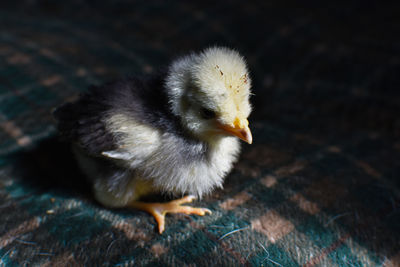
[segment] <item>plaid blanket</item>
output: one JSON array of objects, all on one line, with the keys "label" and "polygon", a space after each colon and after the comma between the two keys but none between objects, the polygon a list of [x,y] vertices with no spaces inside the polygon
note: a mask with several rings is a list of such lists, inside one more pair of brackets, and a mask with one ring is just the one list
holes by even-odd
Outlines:
[{"label": "plaid blanket", "polygon": [[[400,52],[398,4],[381,4],[352,2],[327,4],[307,2],[307,7],[300,8],[278,1],[251,3],[243,1],[198,2],[158,1],[136,2],[124,1],[27,1],[1,2],[0,16],[0,266],[315,266],[400,266],[400,118]],[[126,209],[106,209],[94,201],[83,176],[79,171],[67,145],[57,141],[51,109],[65,101],[72,100],[89,86],[134,73],[150,73],[178,55],[215,44],[237,48],[247,59],[252,72],[255,110],[250,120],[254,138],[254,145],[244,147],[240,160],[224,183],[224,189],[217,190],[195,205],[210,208],[214,214],[202,217],[182,215],[167,216],[167,229],[161,236],[157,233],[154,219],[145,213]]]}]

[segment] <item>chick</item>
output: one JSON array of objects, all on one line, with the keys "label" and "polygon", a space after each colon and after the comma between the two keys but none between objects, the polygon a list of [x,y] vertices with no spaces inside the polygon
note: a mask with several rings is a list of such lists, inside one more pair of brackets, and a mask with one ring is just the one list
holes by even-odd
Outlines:
[{"label": "chick", "polygon": [[[214,47],[175,60],[166,70],[150,77],[130,78],[91,88],[74,103],[67,103],[55,110],[54,115],[58,122],[58,130],[65,139],[71,142],[79,164],[93,186],[94,196],[103,205],[109,207],[129,207],[145,211],[153,215],[157,221],[159,233],[164,231],[166,213],[179,213],[203,215],[212,211],[206,209],[182,205],[211,192],[215,187],[222,187],[222,182],[237,158],[240,148],[238,137],[251,145],[252,138],[247,119],[251,111],[249,100],[251,83],[245,61],[236,51],[220,47]],[[168,193],[174,195],[188,196],[166,203],[149,203],[138,200],[143,196],[155,193]]]}]

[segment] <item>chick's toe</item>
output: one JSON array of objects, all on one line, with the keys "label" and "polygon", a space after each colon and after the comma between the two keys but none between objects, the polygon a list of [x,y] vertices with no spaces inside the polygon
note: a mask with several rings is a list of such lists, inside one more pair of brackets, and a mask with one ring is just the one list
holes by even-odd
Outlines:
[{"label": "chick's toe", "polygon": [[133,208],[142,210],[147,212],[153,216],[156,220],[160,235],[164,231],[165,227],[165,215],[168,213],[178,213],[189,214],[187,215],[193,214],[202,216],[206,214],[210,214],[212,213],[209,209],[205,208],[197,208],[189,206],[185,206],[181,204],[183,204],[192,202],[195,197],[193,196],[187,196],[180,199],[175,200],[165,203],[156,203],[136,202],[132,202],[129,206]]}]

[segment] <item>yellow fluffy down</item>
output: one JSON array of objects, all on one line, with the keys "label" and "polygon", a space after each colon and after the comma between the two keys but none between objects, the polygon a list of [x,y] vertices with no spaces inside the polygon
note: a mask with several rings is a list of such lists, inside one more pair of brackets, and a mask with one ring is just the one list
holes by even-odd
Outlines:
[{"label": "yellow fluffy down", "polygon": [[[225,48],[216,47],[207,49],[199,55],[197,64],[193,65],[192,73],[198,92],[198,98],[204,97],[204,103],[214,110],[217,110],[222,121],[229,124],[234,123],[235,119],[243,120],[248,117],[251,110],[248,99],[250,94],[251,81],[249,77],[247,68],[244,60],[236,51]],[[213,96],[210,102],[210,96]]]}]

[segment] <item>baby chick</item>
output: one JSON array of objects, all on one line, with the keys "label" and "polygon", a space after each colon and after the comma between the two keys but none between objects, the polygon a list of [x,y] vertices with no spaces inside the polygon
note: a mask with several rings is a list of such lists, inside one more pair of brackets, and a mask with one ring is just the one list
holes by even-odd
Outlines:
[{"label": "baby chick", "polygon": [[[64,138],[71,142],[80,166],[92,183],[95,197],[100,203],[108,207],[130,207],[146,211],[155,217],[160,234],[164,231],[164,216],[168,213],[179,213],[203,215],[212,212],[207,209],[181,205],[206,194],[216,187],[222,187],[223,179],[230,170],[239,153],[240,147],[237,137],[251,144],[252,138],[247,119],[251,111],[249,100],[251,83],[245,62],[238,53],[227,48],[215,47],[174,60],[166,71],[150,77],[125,79],[97,87],[92,87],[74,103],[67,103],[55,110],[54,115],[58,122],[58,130]],[[166,203],[150,203],[138,201],[142,196],[158,192],[176,195],[191,195]]]}]

